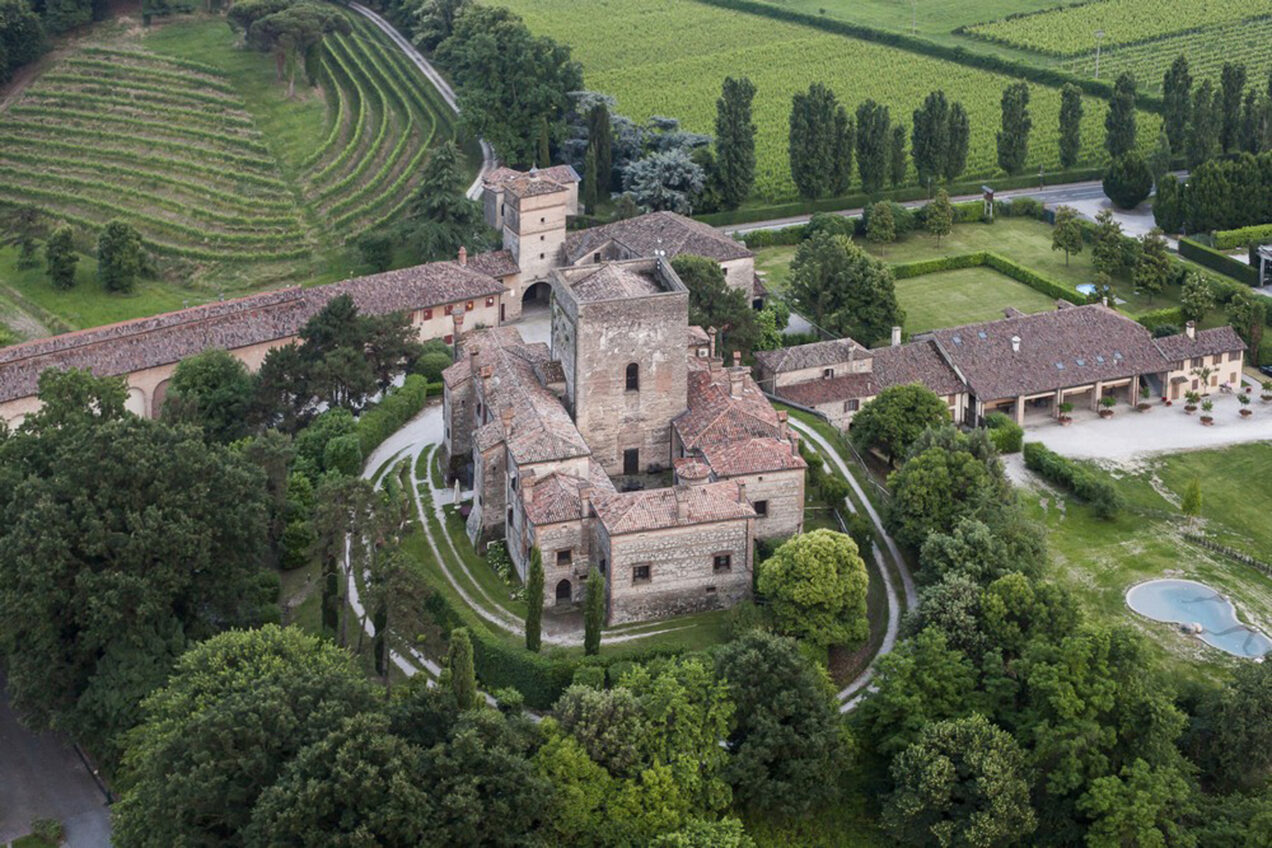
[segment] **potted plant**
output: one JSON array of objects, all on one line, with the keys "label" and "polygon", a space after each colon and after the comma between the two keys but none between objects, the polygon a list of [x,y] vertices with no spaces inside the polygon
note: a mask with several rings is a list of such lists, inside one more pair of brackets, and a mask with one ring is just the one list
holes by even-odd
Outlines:
[{"label": "potted plant", "polygon": [[1272,401],[1272,380],[1264,380],[1261,385],[1262,390],[1261,395],[1261,400],[1265,402]]},{"label": "potted plant", "polygon": [[1213,423],[1213,416],[1210,414],[1213,409],[1213,402],[1209,400],[1204,400],[1201,405],[1203,412],[1201,419],[1201,423],[1205,426],[1211,426]]},{"label": "potted plant", "polygon": [[1197,409],[1197,405],[1200,399],[1200,395],[1195,391],[1190,391],[1185,394],[1186,404],[1184,408],[1187,414],[1191,414]]},{"label": "potted plant", "polygon": [[1113,408],[1117,402],[1114,396],[1110,395],[1106,395],[1100,399],[1100,404],[1103,408],[1099,412],[1100,418],[1111,418],[1113,414]]},{"label": "potted plant", "polygon": [[1059,413],[1058,420],[1063,427],[1069,425],[1072,421],[1070,414],[1073,409],[1073,403],[1065,401],[1059,404],[1058,409]]},{"label": "potted plant", "polygon": [[1252,410],[1248,407],[1252,399],[1246,394],[1238,394],[1238,400],[1241,405],[1239,412],[1243,418],[1249,418],[1252,414]]}]

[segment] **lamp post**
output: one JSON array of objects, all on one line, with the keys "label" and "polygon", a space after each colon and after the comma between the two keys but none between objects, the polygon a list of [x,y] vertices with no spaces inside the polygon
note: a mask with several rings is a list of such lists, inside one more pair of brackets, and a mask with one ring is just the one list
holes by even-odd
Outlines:
[{"label": "lamp post", "polygon": [[1100,50],[1102,38],[1104,37],[1105,33],[1103,29],[1097,29],[1094,34],[1096,41],[1095,70],[1094,76],[1098,81],[1099,77]]}]

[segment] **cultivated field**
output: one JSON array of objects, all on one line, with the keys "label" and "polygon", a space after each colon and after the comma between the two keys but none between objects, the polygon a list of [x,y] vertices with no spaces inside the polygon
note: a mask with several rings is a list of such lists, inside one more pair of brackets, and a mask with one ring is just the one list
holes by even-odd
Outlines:
[{"label": "cultivated field", "polygon": [[[691,131],[711,132],[721,84],[726,75],[751,77],[757,88],[754,112],[758,129],[756,197],[767,200],[788,199],[794,194],[787,161],[788,119],[792,94],[817,81],[830,85],[850,110],[867,97],[890,107],[894,119],[906,123],[929,91],[941,87],[951,99],[965,103],[972,127],[966,175],[989,175],[996,171],[995,134],[999,128],[1001,95],[1010,78],[974,67],[685,0],[510,0],[509,6],[524,17],[532,30],[568,43],[584,66],[586,86],[617,96],[619,111],[639,120],[655,114],[680,118]],[[1058,90],[1033,84],[1031,108],[1034,126],[1026,171],[1058,168]],[[1088,97],[1083,129],[1084,160],[1096,164],[1102,157],[1104,104]],[[1146,145],[1157,137],[1158,118],[1141,115],[1141,137]]]}]

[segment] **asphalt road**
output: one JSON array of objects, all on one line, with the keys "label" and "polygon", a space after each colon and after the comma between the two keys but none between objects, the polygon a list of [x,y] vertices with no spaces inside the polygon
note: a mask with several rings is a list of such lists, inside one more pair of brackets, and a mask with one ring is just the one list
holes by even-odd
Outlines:
[{"label": "asphalt road", "polygon": [[27,834],[31,820],[38,818],[56,818],[64,823],[68,848],[105,848],[110,845],[110,821],[104,795],[76,753],[62,737],[53,733],[34,733],[21,726],[9,704],[4,678],[0,674],[0,845]]}]

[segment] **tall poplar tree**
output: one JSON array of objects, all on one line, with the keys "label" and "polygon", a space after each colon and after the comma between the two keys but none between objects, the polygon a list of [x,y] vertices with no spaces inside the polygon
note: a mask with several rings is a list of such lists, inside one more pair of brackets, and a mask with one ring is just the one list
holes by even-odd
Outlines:
[{"label": "tall poplar tree", "polygon": [[889,182],[894,188],[905,180],[907,165],[906,153],[907,129],[904,124],[897,124],[892,127],[889,149]]},{"label": "tall poplar tree", "polygon": [[1001,129],[997,136],[998,166],[1008,174],[1013,175],[1023,170],[1028,150],[1028,139],[1032,126],[1028,105],[1030,97],[1028,86],[1025,82],[1016,82],[1007,86],[1003,93],[1001,104]]},{"label": "tall poplar tree", "polygon": [[756,127],[752,118],[752,104],[756,90],[750,79],[726,77],[723,84],[721,97],[717,99],[717,112],[715,124],[716,173],[721,203],[727,208],[735,208],[748,196],[754,181],[756,160],[755,149]]},{"label": "tall poplar tree", "polygon": [[1220,153],[1219,142],[1222,121],[1220,95],[1214,90],[1210,79],[1204,79],[1196,88],[1193,94],[1190,124],[1186,149],[1188,168],[1194,168]]},{"label": "tall poplar tree", "polygon": [[1131,73],[1122,73],[1116,80],[1105,121],[1106,134],[1105,145],[1110,156],[1115,159],[1123,156],[1135,148],[1137,131],[1135,110],[1136,96],[1136,81]]},{"label": "tall poplar tree", "polygon": [[857,162],[863,193],[874,194],[881,190],[887,177],[890,125],[890,117],[888,108],[877,103],[869,98],[858,106],[856,113],[856,148]]},{"label": "tall poplar tree", "polygon": [[834,196],[846,194],[852,181],[852,166],[855,131],[853,121],[845,107],[841,105],[836,109],[833,125],[832,156],[829,191]]},{"label": "tall poplar tree", "polygon": [[921,185],[927,186],[944,175],[948,159],[949,143],[949,123],[950,108],[943,91],[938,90],[930,93],[925,99],[921,107],[913,112],[912,156]]},{"label": "tall poplar tree", "polygon": [[1163,125],[1173,151],[1183,151],[1188,144],[1188,130],[1192,109],[1192,80],[1187,57],[1181,54],[1173,62],[1163,76]]},{"label": "tall poplar tree", "polygon": [[601,630],[604,624],[605,610],[605,579],[594,566],[590,571],[585,590],[584,615],[585,630],[584,649],[586,655],[594,655],[600,652]]},{"label": "tall poplar tree", "polygon": [[966,165],[970,133],[970,125],[968,115],[961,102],[954,102],[949,109],[947,134],[948,144],[945,154],[942,174],[947,182],[951,182],[961,175],[965,169]]},{"label": "tall poplar tree", "polygon": [[1247,75],[1245,65],[1224,63],[1221,72],[1221,84],[1222,117],[1220,143],[1223,152],[1228,153],[1240,148],[1241,106]]},{"label": "tall poplar tree", "polygon": [[[821,83],[813,83],[806,92],[797,92],[793,97],[790,118],[788,144],[789,164],[793,181],[802,198],[814,199],[822,195],[827,187],[827,176],[831,176],[830,187],[836,193],[846,174],[850,173],[852,126],[845,110],[840,107],[834,92]],[[846,140],[849,144],[846,150],[840,150]]]},{"label": "tall poplar tree", "polygon": [[596,149],[594,144],[589,144],[586,151],[584,163],[583,193],[584,208],[587,214],[594,214],[600,192]]},{"label": "tall poplar tree", "polygon": [[1081,146],[1081,122],[1083,114],[1083,108],[1080,89],[1072,83],[1066,83],[1061,90],[1061,104],[1059,114],[1059,155],[1061,167],[1066,169],[1074,167],[1078,162]]}]

